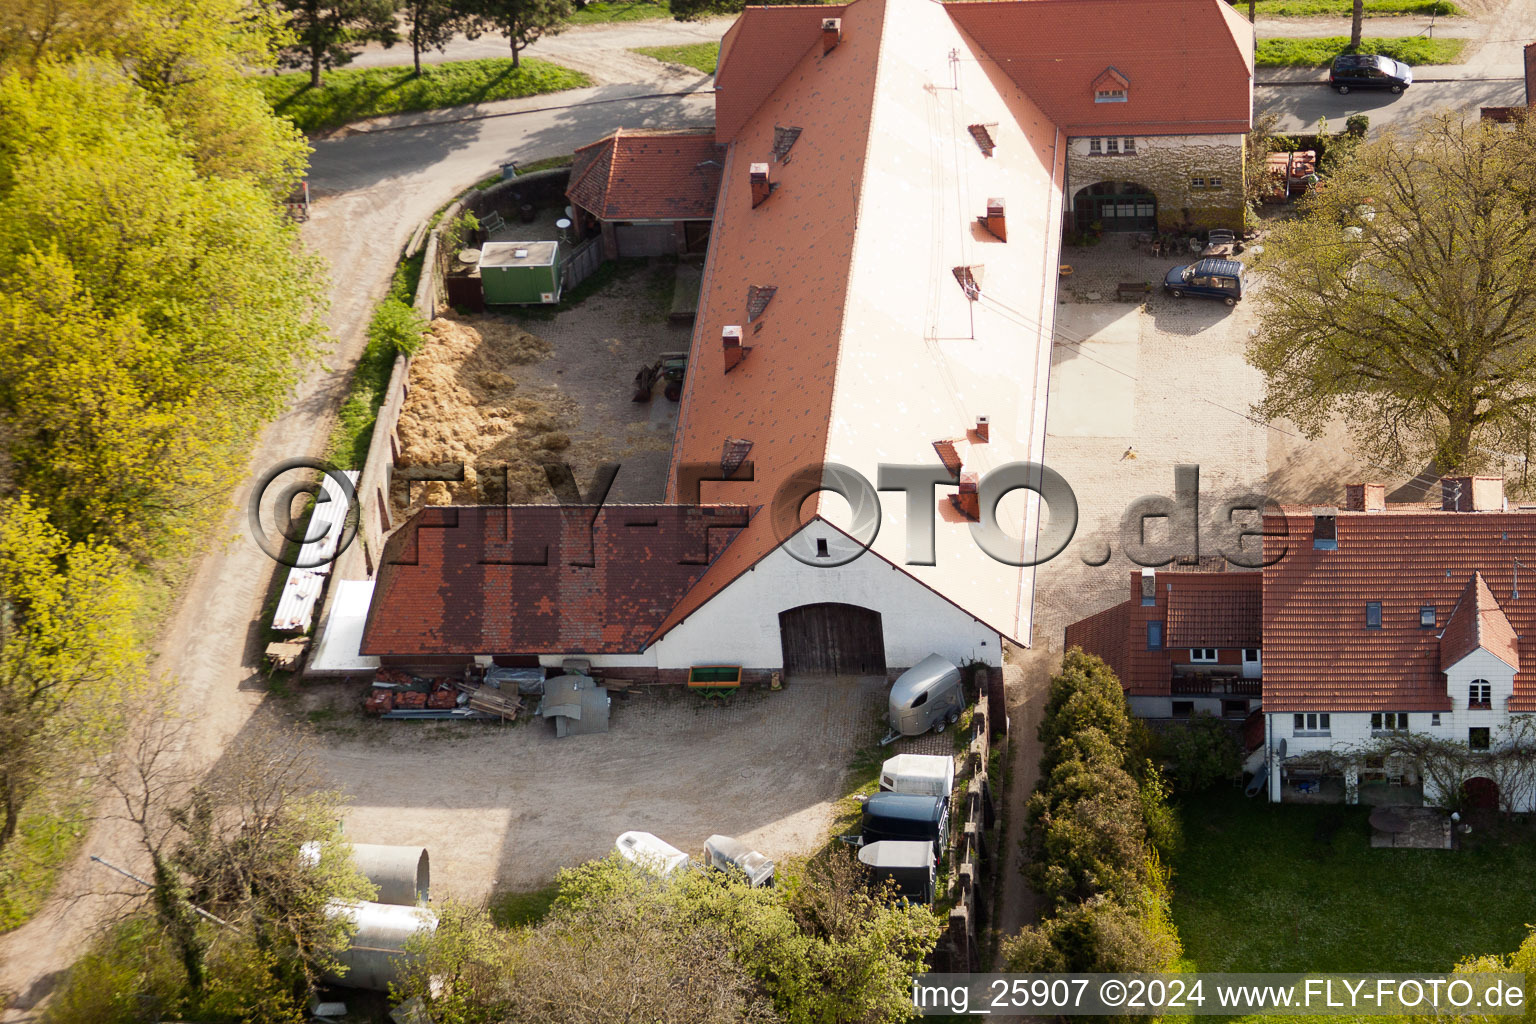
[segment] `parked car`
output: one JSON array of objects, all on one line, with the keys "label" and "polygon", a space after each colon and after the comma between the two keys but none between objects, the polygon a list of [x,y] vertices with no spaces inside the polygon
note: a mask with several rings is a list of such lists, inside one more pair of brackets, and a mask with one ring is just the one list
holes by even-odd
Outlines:
[{"label": "parked car", "polygon": [[947,841],[949,800],[942,797],[880,792],[872,795],[865,801],[862,812],[859,845],[864,846],[881,841],[925,841],[931,843],[934,855],[942,859]]},{"label": "parked car", "polygon": [[931,654],[899,677],[893,684],[888,703],[888,721],[892,731],[881,741],[888,742],[900,736],[916,736],[929,730],[942,731],[946,725],[958,720],[964,705],[964,696],[960,668],[938,654]]},{"label": "parked car", "polygon": [[1336,57],[1330,69],[1329,84],[1341,94],[1346,94],[1352,89],[1385,89],[1397,95],[1412,84],[1412,71],[1406,64],[1380,55],[1358,54],[1344,54]]},{"label": "parked car", "polygon": [[1243,297],[1242,265],[1233,259],[1207,258],[1188,265],[1174,267],[1165,275],[1164,288],[1171,295],[1176,298],[1188,295],[1221,299],[1230,307]]}]

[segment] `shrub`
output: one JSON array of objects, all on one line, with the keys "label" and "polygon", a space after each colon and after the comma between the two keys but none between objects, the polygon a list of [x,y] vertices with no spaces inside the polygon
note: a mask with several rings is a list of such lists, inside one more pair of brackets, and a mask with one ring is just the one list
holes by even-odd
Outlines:
[{"label": "shrub", "polygon": [[368,333],[370,349],[377,345],[387,352],[413,354],[420,349],[426,322],[411,305],[393,296],[381,303],[370,322]]},{"label": "shrub", "polygon": [[1174,787],[1181,793],[1195,792],[1208,788],[1215,783],[1231,779],[1242,767],[1238,741],[1224,722],[1208,714],[1202,713],[1191,718],[1188,723],[1174,726],[1164,733],[1161,740],[1161,749]]}]

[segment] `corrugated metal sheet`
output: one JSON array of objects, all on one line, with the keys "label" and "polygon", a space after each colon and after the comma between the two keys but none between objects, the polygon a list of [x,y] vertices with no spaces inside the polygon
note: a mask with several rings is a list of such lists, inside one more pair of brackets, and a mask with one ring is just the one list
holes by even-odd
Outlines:
[{"label": "corrugated metal sheet", "polygon": [[[322,492],[326,500],[317,500],[304,534],[306,541],[301,547],[294,567],[289,570],[271,627],[280,632],[308,630],[327,575],[337,554],[338,545],[345,532],[344,524],[349,508],[347,497],[337,480],[328,474],[322,478]],[[348,470],[345,475],[355,488],[359,473]]]},{"label": "corrugated metal sheet", "polygon": [[284,585],[271,628],[277,631],[307,631],[311,623],[315,607],[324,585],[325,575],[312,570],[292,568]]},{"label": "corrugated metal sheet", "polygon": [[[297,566],[323,575],[328,574],[337,552],[337,547],[344,532],[343,524],[350,507],[339,483],[327,474],[322,479],[322,490],[327,500],[316,502],[305,535],[306,543],[300,548]],[[347,470],[344,474],[355,490],[360,473]]]}]

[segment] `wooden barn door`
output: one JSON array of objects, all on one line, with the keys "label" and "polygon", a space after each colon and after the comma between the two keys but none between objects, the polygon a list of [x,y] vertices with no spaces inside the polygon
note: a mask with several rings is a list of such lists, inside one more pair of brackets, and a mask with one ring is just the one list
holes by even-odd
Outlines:
[{"label": "wooden barn door", "polygon": [[856,606],[837,603],[824,603],[798,607],[779,613],[784,670],[787,675],[827,674],[884,675],[886,671],[882,623],[880,613]]}]

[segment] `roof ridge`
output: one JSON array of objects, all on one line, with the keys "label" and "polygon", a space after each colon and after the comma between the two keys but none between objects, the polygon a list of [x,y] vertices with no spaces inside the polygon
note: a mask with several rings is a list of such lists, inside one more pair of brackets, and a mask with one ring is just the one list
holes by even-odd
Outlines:
[{"label": "roof ridge", "polygon": [[[844,300],[836,334],[838,341],[832,365],[830,400],[828,410],[829,426],[821,440],[821,459],[824,466],[830,453],[832,438],[831,424],[836,422],[838,387],[842,342],[848,327],[852,279],[862,241],[858,227],[864,216],[871,151],[875,145],[874,111],[881,94],[882,73],[887,68],[884,43],[892,6],[889,0],[854,0],[847,7],[859,2],[878,3],[883,5],[879,26],[879,36],[874,51],[874,66],[869,78],[872,84],[869,111],[869,123],[860,160],[860,172],[856,183],[857,193],[851,230],[852,240],[846,265],[843,269]],[[813,513],[821,516],[826,492],[817,492]]]}]

